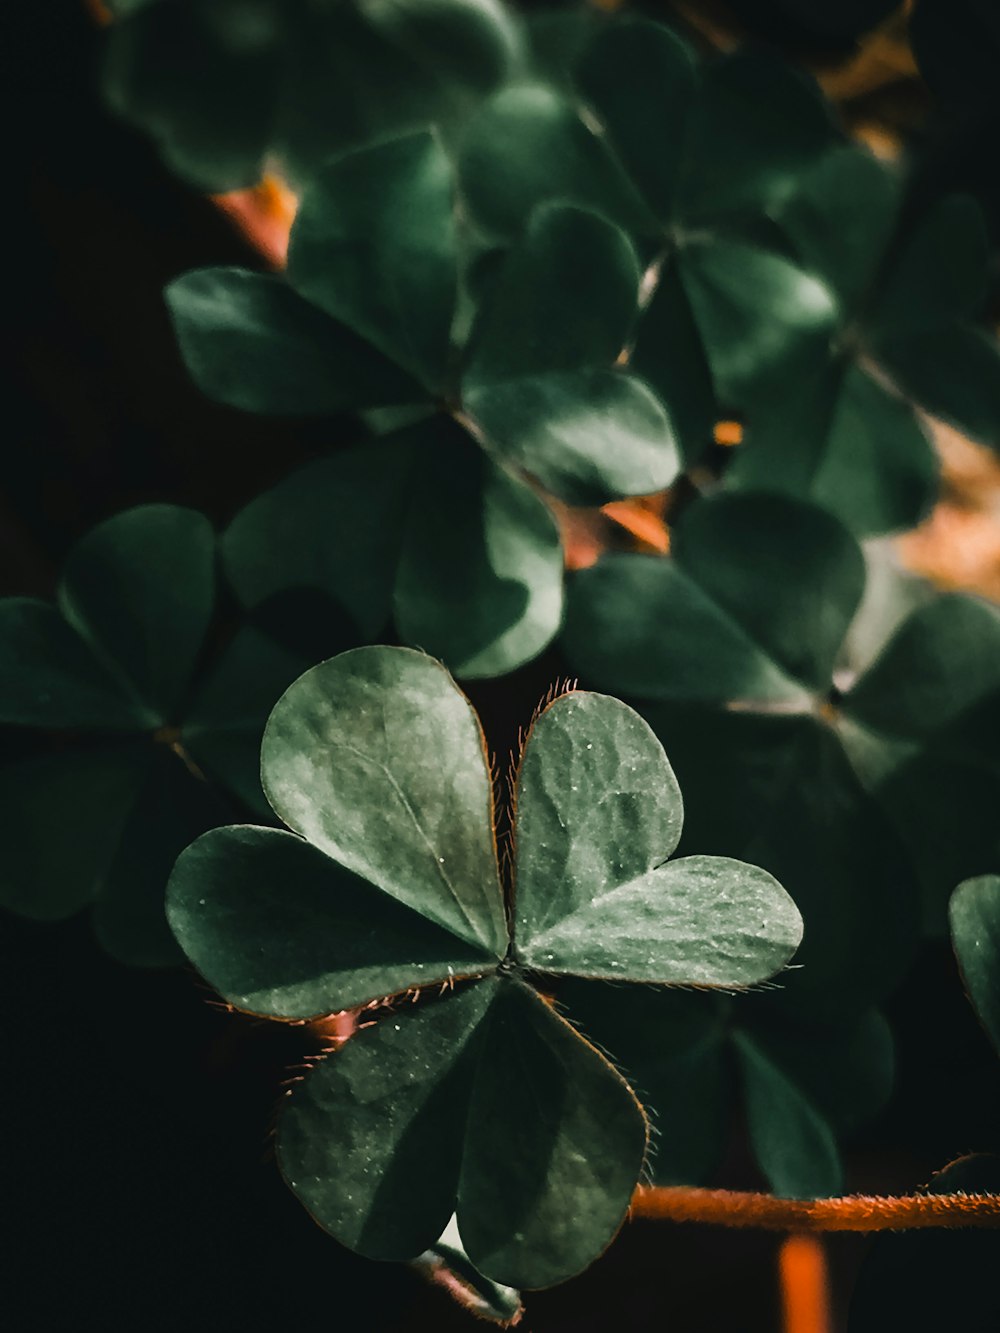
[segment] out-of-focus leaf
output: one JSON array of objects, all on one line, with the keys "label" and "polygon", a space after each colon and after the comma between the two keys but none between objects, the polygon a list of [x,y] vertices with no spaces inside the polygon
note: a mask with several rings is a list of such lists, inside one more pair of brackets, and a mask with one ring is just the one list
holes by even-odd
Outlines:
[{"label": "out-of-focus leaf", "polygon": [[829,1126],[818,1112],[781,1071],[746,1034],[738,1033],[734,1039],[740,1063],[751,1140],[755,1155],[776,1194],[793,1197],[804,1195],[809,1197],[835,1194],[842,1188],[842,1172],[835,1140]]},{"label": "out-of-focus leaf", "polygon": [[558,526],[544,502],[523,482],[485,456],[463,432],[443,421],[435,447],[427,452],[412,488],[394,587],[395,620],[404,639],[445,660],[458,677],[499,676],[537,655],[555,636],[562,616],[563,558]]},{"label": "out-of-focus leaf", "polygon": [[162,721],[173,721],[191,677],[213,610],[215,590],[215,535],[206,517],[194,511],[169,505],[145,505],[125,511],[92,530],[72,549],[63,569],[58,598],[61,611],[99,659],[123,679],[137,699]]},{"label": "out-of-focus leaf", "polygon": [[456,295],[457,261],[451,164],[437,139],[431,133],[419,133],[358,150],[333,160],[317,174],[302,199],[291,234],[288,261],[288,279],[298,293],[361,336],[434,392],[443,388]]},{"label": "out-of-focus leaf", "polygon": [[953,944],[969,996],[979,1017],[995,1046],[1000,1052],[1000,875],[991,874],[964,881],[953,893],[949,906],[949,917]]},{"label": "out-of-focus leaf", "polygon": [[425,392],[397,366],[343,324],[330,319],[296,294],[283,279],[234,268],[213,268],[187,272],[168,286],[165,293],[184,362],[198,387],[216,401],[247,411],[288,415],[319,414],[421,400]]}]

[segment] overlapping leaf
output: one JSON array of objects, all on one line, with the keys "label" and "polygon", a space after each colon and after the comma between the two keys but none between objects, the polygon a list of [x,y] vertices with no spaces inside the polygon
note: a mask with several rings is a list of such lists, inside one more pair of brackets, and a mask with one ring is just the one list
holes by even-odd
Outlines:
[{"label": "overlapping leaf", "polygon": [[[183,355],[200,388],[223,403],[265,412],[408,406],[420,422],[371,447],[370,461],[358,450],[302,479],[291,479],[238,520],[228,544],[236,586],[250,603],[303,584],[342,599],[345,561],[359,576],[354,614],[380,627],[389,616],[384,597],[391,586],[396,626],[407,640],[441,655],[462,675],[498,675],[541,651],[558,629],[561,612],[561,555],[554,521],[524,478],[526,474],[569,502],[594,503],[660,489],[673,480],[680,466],[671,423],[646,383],[618,364],[638,310],[640,273],[632,242],[612,224],[589,212],[563,206],[544,209],[474,300],[462,265],[451,163],[435,136],[421,132],[337,158],[325,167],[304,197],[290,243],[289,285],[233,269],[204,270],[180,277],[166,292]],[[259,569],[267,590],[241,565]],[[318,503],[313,476],[327,498]]]},{"label": "overlapping leaf", "polygon": [[988,272],[983,218],[973,200],[954,196],[936,205],[900,238],[896,221],[900,186],[893,172],[859,148],[842,148],[806,172],[777,215],[803,263],[820,274],[837,297],[840,315],[825,348],[818,344],[811,364],[788,362],[782,372],[782,393],[769,393],[750,414],[746,440],[727,474],[727,484],[753,489],[762,486],[820,503],[861,534],[898,530],[915,524],[930,508],[937,491],[937,461],[913,402],[977,439],[994,444],[1000,412],[1000,344],[972,321],[985,294]]},{"label": "overlapping leaf", "polygon": [[714,410],[712,372],[727,406],[740,407],[743,392],[833,323],[834,306],[826,287],[783,255],[746,238],[742,222],[789,191],[799,171],[829,145],[833,131],[821,98],[805,79],[780,62],[744,52],[699,67],[687,47],[666,28],[646,21],[628,20],[601,26],[577,61],[573,91],[558,91],[544,84],[505,87],[484,105],[462,139],[460,170],[463,196],[477,222],[493,237],[506,243],[519,236],[532,213],[545,200],[569,200],[609,217],[636,239],[646,260],[655,260],[656,284],[636,333],[632,362],[674,412],[685,456],[694,459],[710,440]]},{"label": "overlapping leaf", "polygon": [[205,518],[190,510],[155,504],[127,511],[95,528],[69,553],[55,606],[32,598],[10,598],[0,603],[0,716],[5,724],[63,734],[48,747],[0,768],[0,789],[10,832],[0,901],[34,919],[63,919],[93,901],[97,934],[110,953],[131,963],[159,964],[177,957],[162,910],[164,887],[175,857],[194,836],[232,814],[198,769],[258,810],[264,802],[256,773],[259,741],[268,710],[301,664],[249,627],[238,634],[205,681],[192,689],[215,599],[215,537]]},{"label": "overlapping leaf", "polygon": [[448,127],[467,115],[516,66],[521,40],[517,23],[501,0],[396,0],[389,5],[373,0],[189,0],[151,0],[143,5],[120,0],[112,6],[117,18],[109,33],[104,72],[104,92],[114,109],[153,136],[171,167],[203,189],[224,190],[254,185],[272,159],[297,182],[308,178],[331,154],[433,123]]},{"label": "overlapping leaf", "polygon": [[977,1014],[995,1046],[1000,1052],[1000,875],[986,874],[965,881],[956,888],[948,906],[952,939],[965,985]]},{"label": "overlapping leaf", "polygon": [[717,857],[665,862],[681,830],[680,796],[663,751],[642,719],[612,698],[572,693],[545,708],[528,736],[517,782],[516,894],[513,925],[508,927],[495,850],[491,778],[476,716],[438,662],[407,649],[370,648],[351,651],[312,669],[289,689],[270,717],[262,748],[262,778],[272,806],[294,833],[243,827],[208,832],[180,857],[170,884],[168,915],[190,959],[231,1002],[259,1013],[294,1019],[464,980],[459,992],[393,1008],[315,1069],[291,1098],[279,1126],[279,1159],[289,1183],[317,1219],[340,1240],[372,1258],[413,1259],[433,1244],[454,1214],[468,1260],[491,1280],[518,1286],[548,1286],[582,1269],[607,1245],[623,1218],[646,1151],[646,1118],[625,1080],[531,986],[533,970],[728,987],[752,984],[784,966],[800,938],[799,913],[775,880],[750,866]]},{"label": "overlapping leaf", "polygon": [[[676,525],[672,559],[614,555],[574,577],[564,640],[573,665],[594,683],[653,701],[685,701],[726,708],[718,727],[749,755],[747,773],[757,789],[772,783],[772,799],[808,803],[810,789],[817,797],[810,819],[775,822],[770,861],[756,845],[753,856],[799,890],[799,877],[788,869],[799,857],[812,860],[808,839],[827,827],[847,849],[860,818],[869,829],[863,840],[881,846],[877,861],[894,860],[888,830],[875,827],[887,819],[902,839],[923,886],[925,927],[941,932],[945,897],[956,880],[996,862],[996,828],[985,811],[995,807],[1000,783],[995,720],[1000,703],[1000,616],[993,607],[974,598],[951,594],[932,600],[907,616],[866,671],[834,691],[834,668],[864,585],[863,557],[846,530],[824,512],[780,497],[747,493],[702,500]],[[826,912],[835,938],[846,918],[843,899]],[[881,816],[868,815],[858,783],[879,804]],[[745,746],[739,739],[740,727],[755,733]],[[675,749],[665,718],[660,733]],[[845,872],[842,893],[851,893]]]}]

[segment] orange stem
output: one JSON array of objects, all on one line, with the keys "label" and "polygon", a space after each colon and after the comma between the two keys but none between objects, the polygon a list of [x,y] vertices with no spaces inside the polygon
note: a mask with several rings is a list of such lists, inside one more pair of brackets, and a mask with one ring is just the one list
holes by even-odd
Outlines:
[{"label": "orange stem", "polygon": [[648,1187],[637,1190],[632,1201],[632,1216],[679,1222],[691,1222],[792,1232],[874,1231],[972,1227],[1000,1229],[1000,1194],[928,1194],[887,1197],[859,1195],[811,1200],[784,1199],[759,1193],[680,1187]]},{"label": "orange stem", "polygon": [[782,1300],[784,1333],[831,1333],[830,1317],[829,1286],[825,1251],[822,1240],[816,1235],[796,1234],[788,1237],[782,1242],[779,1252],[779,1270]]}]

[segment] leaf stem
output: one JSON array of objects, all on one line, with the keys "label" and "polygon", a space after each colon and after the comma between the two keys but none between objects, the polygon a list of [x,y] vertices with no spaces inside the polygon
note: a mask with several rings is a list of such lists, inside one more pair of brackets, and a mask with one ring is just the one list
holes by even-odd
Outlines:
[{"label": "leaf stem", "polygon": [[857,1195],[809,1200],[785,1199],[761,1193],[682,1187],[641,1187],[633,1196],[631,1210],[632,1217],[792,1232],[872,1231],[970,1227],[1000,1229],[1000,1194],[921,1194],[898,1196]]}]

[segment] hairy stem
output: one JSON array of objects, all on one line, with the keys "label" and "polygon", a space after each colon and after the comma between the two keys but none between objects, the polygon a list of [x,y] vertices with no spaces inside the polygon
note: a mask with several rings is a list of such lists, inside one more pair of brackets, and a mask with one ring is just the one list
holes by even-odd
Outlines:
[{"label": "hairy stem", "polygon": [[631,1216],[679,1222],[691,1222],[792,1232],[873,1231],[971,1227],[1000,1229],[1000,1194],[925,1194],[887,1197],[860,1195],[810,1200],[783,1199],[760,1193],[681,1187],[647,1187],[638,1189],[632,1199]]}]

